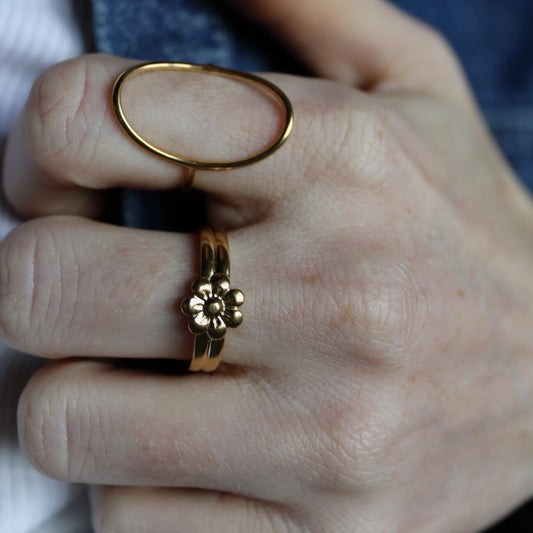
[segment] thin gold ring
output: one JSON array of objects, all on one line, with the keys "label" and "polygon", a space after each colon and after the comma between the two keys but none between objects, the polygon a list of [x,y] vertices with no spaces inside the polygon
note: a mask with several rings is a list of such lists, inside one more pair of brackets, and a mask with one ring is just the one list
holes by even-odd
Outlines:
[{"label": "thin gold ring", "polygon": [[190,317],[189,329],[195,336],[193,355],[189,367],[189,371],[198,371],[211,372],[217,369],[220,363],[224,346],[226,332],[228,327],[234,328],[241,324],[243,317],[238,308],[243,304],[245,298],[241,290],[230,288],[230,270],[229,247],[227,237],[224,231],[207,228],[203,228],[200,233],[200,278],[192,284],[192,296],[182,300],[182,311]]},{"label": "thin gold ring", "polygon": [[[138,144],[145,149],[161,157],[188,168],[189,172],[187,180],[190,187],[194,178],[195,171],[199,169],[206,170],[229,170],[253,164],[269,156],[281,147],[289,137],[293,128],[294,120],[292,105],[285,93],[275,84],[257,75],[232,69],[209,65],[167,62],[151,62],[134,66],[121,73],[116,80],[112,92],[112,102],[115,115],[119,123],[126,133]],[[280,133],[273,143],[266,149],[250,157],[231,161],[215,161],[195,159],[167,151],[151,143],[133,128],[125,114],[122,103],[122,92],[124,84],[127,80],[142,73],[159,70],[168,70],[196,72],[227,78],[250,84],[259,86],[272,94],[279,102],[285,111],[284,123]]]}]

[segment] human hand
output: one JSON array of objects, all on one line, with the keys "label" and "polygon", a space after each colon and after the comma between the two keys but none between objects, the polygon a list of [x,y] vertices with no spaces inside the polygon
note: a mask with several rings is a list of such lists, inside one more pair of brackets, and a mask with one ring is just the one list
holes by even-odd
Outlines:
[{"label": "human hand", "polygon": [[[322,2],[283,2],[298,9],[298,20],[288,12],[278,29],[321,75],[336,82],[269,75],[292,98],[296,121],[293,136],[280,152],[255,166],[222,174],[198,172],[194,185],[208,193],[211,225],[229,228],[233,280],[246,294],[244,326],[228,334],[224,369],[213,375],[170,376],[124,369],[101,357],[191,357],[191,337],[175,307],[196,275],[196,237],[119,228],[76,217],[48,217],[31,221],[12,232],[0,247],[2,339],[28,352],[59,359],[35,376],[22,396],[19,412],[21,446],[38,469],[56,478],[105,486],[94,491],[94,522],[96,531],[199,531],[471,532],[479,530],[532,494],[532,291],[529,272],[533,253],[533,209],[484,129],[452,54],[433,33],[379,2],[329,2],[326,14],[315,10]],[[62,213],[94,216],[104,189],[119,186],[170,188],[181,184],[185,173],[135,147],[118,128],[107,103],[111,82],[130,61],[106,56],[89,56],[52,68],[37,83],[6,157],[5,189],[15,208],[30,215]],[[213,127],[209,146],[195,139],[194,105],[180,107],[181,121],[165,120],[168,106],[150,107],[151,99],[169,104],[173,81],[132,85],[129,101],[150,135],[206,158],[215,153],[229,157],[269,142],[278,117],[254,101],[255,117],[241,93],[225,94],[216,120],[231,122],[243,135],[234,137]],[[270,21],[268,11],[281,2],[252,2]],[[186,101],[198,79],[179,91]],[[24,153],[27,168],[14,172]],[[293,26],[300,24],[297,43]]]}]

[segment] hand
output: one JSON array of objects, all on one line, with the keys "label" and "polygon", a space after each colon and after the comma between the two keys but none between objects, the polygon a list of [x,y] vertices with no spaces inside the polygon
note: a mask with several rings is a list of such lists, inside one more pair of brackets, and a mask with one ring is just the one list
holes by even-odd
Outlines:
[{"label": "hand", "polygon": [[[103,486],[94,490],[94,526],[99,531],[198,531],[378,532],[472,532],[480,530],[532,495],[533,415],[533,289],[529,280],[533,253],[533,207],[485,130],[456,62],[444,43],[429,30],[381,2],[355,1],[262,1],[247,2],[328,81],[269,74],[292,98],[296,121],[294,135],[279,152],[255,166],[222,174],[198,172],[194,185],[208,194],[211,224],[229,229],[233,283],[246,293],[245,324],[228,335],[224,360],[229,366],[213,375],[172,376],[126,369],[104,357],[190,358],[192,340],[176,307],[197,274],[197,236],[122,229],[76,216],[51,216],[30,221],[12,232],[0,245],[0,336],[14,347],[56,360],[32,379],[19,402],[20,445],[37,468],[55,478]],[[132,61],[106,56],[89,56],[54,67],[39,79],[7,150],[4,184],[7,196],[18,210],[30,216],[61,214],[95,216],[110,187],[170,188],[183,184],[184,172],[136,147],[118,128],[107,103],[112,80]],[[245,91],[225,93],[216,115],[220,125],[229,120],[240,135],[209,127],[211,145],[195,140],[195,128],[214,115],[187,99],[204,78],[180,85],[179,121],[172,118],[173,80],[139,80],[129,91],[130,110],[151,136],[208,158],[215,152],[231,158],[245,146],[251,150],[268,142],[278,117],[258,103],[244,104]]]}]

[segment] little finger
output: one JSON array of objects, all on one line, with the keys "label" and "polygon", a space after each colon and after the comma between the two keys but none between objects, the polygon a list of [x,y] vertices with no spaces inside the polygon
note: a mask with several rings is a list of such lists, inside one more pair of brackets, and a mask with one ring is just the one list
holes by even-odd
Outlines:
[{"label": "little finger", "polygon": [[230,532],[235,533],[289,533],[303,531],[296,524],[296,520],[288,510],[271,504],[226,493],[188,489],[117,487],[100,486],[91,488],[92,520],[95,533],[105,533],[109,531],[126,531],[130,533],[169,533],[198,531],[204,533]]}]

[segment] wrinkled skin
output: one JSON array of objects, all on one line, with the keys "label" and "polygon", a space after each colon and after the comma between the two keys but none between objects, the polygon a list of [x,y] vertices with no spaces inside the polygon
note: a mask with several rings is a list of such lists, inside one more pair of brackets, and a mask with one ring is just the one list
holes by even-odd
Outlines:
[{"label": "wrinkled skin", "polygon": [[[198,172],[194,185],[208,194],[210,223],[229,230],[233,283],[246,293],[243,326],[227,334],[224,368],[212,375],[172,376],[121,368],[123,357],[190,358],[192,340],[175,304],[186,294],[197,270],[198,243],[195,236],[121,228],[95,221],[108,189],[117,186],[165,189],[183,184],[184,171],[137,148],[120,132],[108,104],[110,84],[133,61],[109,56],[87,56],[53,67],[41,76],[10,139],[4,171],[4,189],[14,208],[34,219],[15,229],[0,245],[0,318],[2,339],[20,350],[56,360],[32,377],[19,403],[20,446],[40,471],[58,479],[92,484],[93,525],[97,532],[325,532],[471,533],[481,530],[533,494],[533,289],[530,279],[533,250],[533,207],[486,131],[451,52],[436,34],[383,3],[375,1],[257,0],[246,5],[326,80],[267,74],[293,101],[296,123],[292,137],[279,152],[255,166],[224,173]],[[171,101],[173,80],[155,83],[142,81],[130,88],[129,101],[141,124],[160,139],[206,156],[234,157],[255,141],[252,151],[268,143],[280,120],[278,108],[253,95],[249,105],[261,118],[240,112],[247,87],[221,93],[216,120],[229,121],[241,137],[213,127],[208,147],[195,136],[195,113],[214,113],[188,99],[178,121],[163,121],[169,107],[148,104]],[[205,78],[180,85],[182,94],[194,94]]]}]

